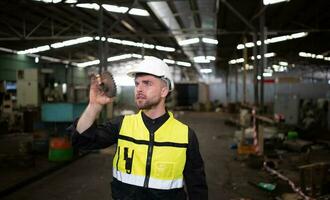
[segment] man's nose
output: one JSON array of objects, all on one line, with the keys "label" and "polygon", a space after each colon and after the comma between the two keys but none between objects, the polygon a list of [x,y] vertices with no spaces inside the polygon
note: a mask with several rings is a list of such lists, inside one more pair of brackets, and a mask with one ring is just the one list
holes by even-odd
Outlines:
[{"label": "man's nose", "polygon": [[138,90],[138,92],[142,91],[142,87],[141,84],[139,84],[135,86],[137,92]]}]

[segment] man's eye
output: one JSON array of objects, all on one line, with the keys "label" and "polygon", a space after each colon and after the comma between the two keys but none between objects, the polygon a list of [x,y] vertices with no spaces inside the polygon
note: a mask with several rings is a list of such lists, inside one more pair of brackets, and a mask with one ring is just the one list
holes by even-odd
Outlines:
[{"label": "man's eye", "polygon": [[153,84],[149,81],[145,81],[144,84],[147,86],[151,86]]}]

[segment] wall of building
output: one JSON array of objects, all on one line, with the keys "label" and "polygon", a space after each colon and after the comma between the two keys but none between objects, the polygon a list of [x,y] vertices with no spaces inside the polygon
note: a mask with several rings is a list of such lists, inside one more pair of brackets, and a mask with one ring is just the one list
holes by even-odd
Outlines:
[{"label": "wall of building", "polygon": [[[298,82],[286,82],[280,83],[272,82],[264,84],[264,101],[266,104],[270,104],[274,102],[274,95],[279,94],[296,95],[302,99],[308,99],[329,98],[330,94],[330,86],[327,81],[318,81],[304,80],[298,73],[294,73],[288,74],[286,72],[285,76],[296,77],[301,80]],[[223,82],[211,83],[209,84],[210,94],[210,100],[213,101],[217,100],[224,104],[239,101],[237,102],[241,102],[243,98],[243,79],[241,74],[239,74],[237,80],[237,87],[235,81],[235,76],[233,75],[229,76],[228,83],[228,92],[226,89],[226,84],[224,80]],[[254,92],[253,77],[252,73],[247,73],[246,88],[247,94],[246,98],[248,102],[254,102]],[[270,78],[274,80],[279,77],[283,77],[282,73],[275,74]],[[225,94],[228,93],[228,95]]]},{"label": "wall of building", "polygon": [[[21,69],[34,68],[39,68],[41,73],[40,81],[43,82],[46,76],[53,78],[56,82],[63,83],[72,83],[72,79],[74,84],[83,85],[88,85],[88,79],[87,74],[84,69],[79,68],[75,67],[68,67],[63,64],[53,63],[46,63],[42,61],[38,63],[34,63],[34,58],[28,57],[24,55],[17,55],[9,54],[7,55],[0,55],[0,80],[12,81],[16,81],[16,74],[17,70]],[[73,71],[73,76],[71,75]]]}]

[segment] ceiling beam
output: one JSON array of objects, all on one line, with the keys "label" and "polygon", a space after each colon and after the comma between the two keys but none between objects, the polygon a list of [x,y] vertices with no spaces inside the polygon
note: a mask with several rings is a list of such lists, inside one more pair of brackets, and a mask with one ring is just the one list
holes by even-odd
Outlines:
[{"label": "ceiling beam", "polygon": [[24,33],[25,37],[29,37],[30,36],[44,23],[48,20],[48,17],[45,18],[38,24],[26,35]]},{"label": "ceiling beam", "polygon": [[229,3],[228,2],[227,0],[221,0],[222,3],[227,6],[227,8],[231,10],[246,26],[253,31],[255,30],[255,27],[246,19]]}]

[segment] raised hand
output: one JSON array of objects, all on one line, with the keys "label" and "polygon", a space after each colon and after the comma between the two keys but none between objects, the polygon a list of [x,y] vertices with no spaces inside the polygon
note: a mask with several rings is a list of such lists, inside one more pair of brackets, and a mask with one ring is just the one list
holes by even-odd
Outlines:
[{"label": "raised hand", "polygon": [[113,98],[108,97],[102,89],[101,84],[102,86],[102,79],[100,75],[92,75],[91,78],[91,82],[89,96],[89,103],[92,104],[104,105],[109,103],[113,101]]}]

